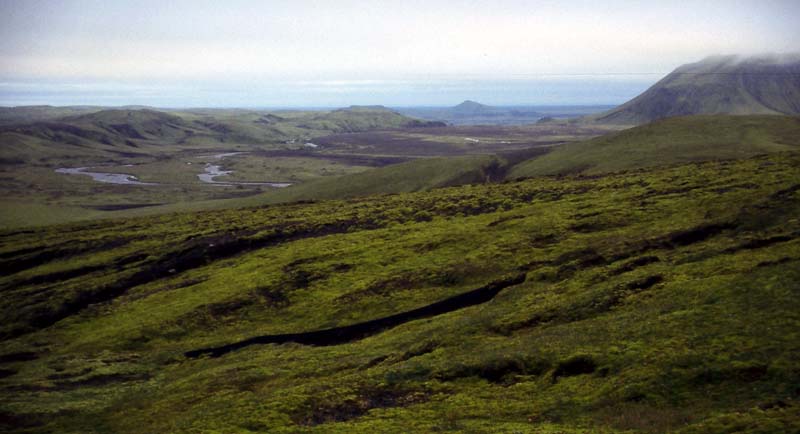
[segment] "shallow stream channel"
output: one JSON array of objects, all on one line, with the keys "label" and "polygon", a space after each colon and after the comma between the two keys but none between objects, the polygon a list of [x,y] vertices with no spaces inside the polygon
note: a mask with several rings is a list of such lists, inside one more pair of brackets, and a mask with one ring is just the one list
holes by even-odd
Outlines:
[{"label": "shallow stream channel", "polygon": [[[257,185],[268,186],[278,188],[288,187],[292,183],[268,182],[246,182],[224,181],[218,181],[214,178],[221,176],[229,175],[234,172],[223,170],[221,164],[206,163],[203,173],[197,175],[201,182],[225,186],[246,185]],[[245,154],[244,152],[233,152],[229,153],[223,153],[210,156],[212,158],[219,160],[236,155]]]},{"label": "shallow stream channel", "polygon": [[92,177],[92,179],[98,182],[116,184],[141,185],[159,185],[155,183],[148,183],[139,181],[137,177],[129,174],[104,173],[100,172],[90,172],[88,167],[79,167],[77,168],[59,168],[54,171],[58,173],[74,175],[84,175]]},{"label": "shallow stream channel", "polygon": [[[232,174],[234,171],[227,170],[223,170],[221,162],[224,158],[244,154],[246,152],[229,152],[202,157],[208,159],[220,160],[220,164],[205,163],[204,172],[197,175],[198,179],[204,183],[220,186],[235,186],[239,185],[254,186],[267,186],[275,188],[289,187],[292,183],[278,182],[251,182],[229,181],[217,181],[215,178]],[[163,185],[163,184],[139,181],[136,176],[128,174],[96,172],[92,172],[90,167],[79,167],[75,168],[59,168],[54,171],[58,173],[72,175],[82,175],[89,176],[95,181],[103,183],[133,185]]]}]

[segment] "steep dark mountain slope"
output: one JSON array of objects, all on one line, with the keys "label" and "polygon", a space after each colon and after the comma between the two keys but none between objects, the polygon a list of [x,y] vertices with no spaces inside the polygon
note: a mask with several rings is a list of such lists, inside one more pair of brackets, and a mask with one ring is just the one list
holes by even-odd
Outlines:
[{"label": "steep dark mountain slope", "polygon": [[591,118],[598,122],[616,124],[640,124],[667,117],[700,114],[800,114],[800,54],[785,55],[767,55],[743,58],[736,56],[717,56],[707,58],[699,62],[681,66],[634,99],[604,114]]},{"label": "steep dark mountain slope", "polygon": [[735,159],[761,154],[800,150],[800,117],[759,115],[749,116],[714,115],[700,115],[669,118],[586,141],[566,144],[558,147],[549,153],[518,163],[510,172],[511,178],[582,173],[595,174],[696,161]]}]

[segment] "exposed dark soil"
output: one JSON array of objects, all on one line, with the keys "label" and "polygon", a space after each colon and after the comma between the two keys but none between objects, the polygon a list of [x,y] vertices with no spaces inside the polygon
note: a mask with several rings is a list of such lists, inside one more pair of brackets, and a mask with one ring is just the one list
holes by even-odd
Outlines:
[{"label": "exposed dark soil", "polygon": [[424,390],[402,390],[372,387],[357,391],[354,397],[338,402],[332,402],[328,399],[313,398],[307,401],[302,407],[292,418],[296,424],[306,426],[313,426],[326,423],[346,421],[358,418],[374,408],[383,408],[402,407],[427,401],[430,394]]},{"label": "exposed dark soil", "polygon": [[35,353],[31,352],[19,352],[15,353],[9,353],[0,355],[0,363],[12,363],[16,362],[36,360],[39,356]]},{"label": "exposed dark soil", "polygon": [[0,267],[8,274],[13,274],[34,267],[42,265],[48,262],[66,257],[89,253],[95,253],[120,247],[134,240],[126,237],[117,239],[101,240],[95,240],[78,244],[73,243],[51,246],[44,248],[34,248],[4,253],[0,260]]},{"label": "exposed dark soil", "polygon": [[30,414],[16,414],[3,411],[0,411],[0,428],[4,427],[9,428],[9,433],[11,429],[16,430],[24,428],[38,427],[44,424],[42,421],[42,416]]},{"label": "exposed dark soil", "polygon": [[800,236],[800,233],[794,231],[794,233],[783,235],[778,235],[766,238],[762,238],[750,240],[739,245],[728,249],[724,252],[729,253],[733,253],[742,250],[752,250],[767,247],[779,243],[790,241]]},{"label": "exposed dark soil", "polygon": [[662,276],[658,275],[653,275],[637,280],[628,283],[625,288],[632,291],[636,291],[648,289],[664,280]]},{"label": "exposed dark soil", "polygon": [[16,286],[21,286],[34,285],[52,282],[61,282],[87,274],[105,269],[105,266],[86,266],[73,269],[41,275],[35,276],[27,279],[15,281],[13,284]]},{"label": "exposed dark soil", "polygon": [[739,367],[729,366],[718,368],[704,368],[692,378],[692,382],[698,385],[713,384],[718,384],[726,381],[733,380],[743,382],[753,382],[761,380],[768,375],[768,366],[763,364],[754,364]]},{"label": "exposed dark soil", "polygon": [[259,336],[242,341],[218,347],[205,348],[186,352],[185,357],[195,358],[205,355],[216,357],[253,345],[274,343],[279,344],[291,342],[307,345],[318,346],[336,345],[358,340],[410,321],[443,314],[467,307],[487,302],[503,289],[524,282],[526,275],[522,274],[493,282],[483,287],[420,308],[386,317],[347,326],[302,333]]},{"label": "exposed dark soil", "polygon": [[559,377],[566,377],[593,373],[597,368],[597,363],[589,356],[582,355],[570,358],[558,364],[558,365],[553,373],[553,379],[554,383]]},{"label": "exposed dark soil", "polygon": [[629,272],[634,270],[634,269],[660,261],[659,257],[653,256],[642,256],[629,261],[610,271],[609,275],[617,275]]},{"label": "exposed dark soil", "polygon": [[[535,327],[581,321],[601,315],[625,303],[627,297],[647,290],[664,281],[663,277],[659,275],[653,275],[637,279],[621,285],[610,291],[595,294],[591,296],[573,300],[571,305],[558,309],[545,311],[534,314],[529,318],[515,323],[498,326],[492,329],[496,332],[503,335],[508,335],[515,331]],[[569,268],[569,273],[576,272],[579,268]]]},{"label": "exposed dark soil", "polygon": [[141,373],[132,373],[130,374],[117,373],[113,374],[104,374],[92,376],[84,379],[69,381],[58,381],[54,383],[58,389],[72,389],[82,387],[91,387],[104,386],[110,384],[124,382],[145,380],[150,378],[149,374]]},{"label": "exposed dark soil", "polygon": [[407,351],[402,354],[398,359],[400,361],[404,361],[430,353],[436,350],[440,345],[435,341],[426,341],[422,343],[411,348]]},{"label": "exposed dark soil", "polygon": [[102,211],[112,211],[133,209],[149,207],[164,205],[164,203],[131,203],[127,204],[117,204],[101,205],[85,206],[84,208],[92,209]]},{"label": "exposed dark soil", "polygon": [[675,232],[669,235],[668,236],[664,243],[666,247],[673,247],[684,246],[703,241],[724,231],[725,230],[734,228],[735,225],[728,223],[714,223],[693,228],[688,230]]},{"label": "exposed dark soil", "polygon": [[541,375],[549,369],[551,365],[549,361],[541,359],[509,357],[500,357],[469,364],[457,364],[454,368],[441,372],[434,373],[432,377],[440,380],[449,381],[460,378],[473,377],[478,377],[495,384],[504,385],[510,385],[518,382],[519,376],[537,376]]}]

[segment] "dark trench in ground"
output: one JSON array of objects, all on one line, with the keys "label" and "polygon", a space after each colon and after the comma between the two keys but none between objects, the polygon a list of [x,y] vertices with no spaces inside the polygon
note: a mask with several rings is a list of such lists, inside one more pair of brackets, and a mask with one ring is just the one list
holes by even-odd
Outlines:
[{"label": "dark trench in ground", "polygon": [[482,287],[420,308],[381,318],[346,326],[308,332],[259,336],[226,345],[199,349],[186,352],[185,356],[189,358],[196,358],[206,355],[217,357],[252,345],[265,344],[281,344],[290,342],[314,346],[325,346],[342,344],[365,338],[390,328],[415,320],[440,315],[471,306],[485,303],[491,300],[502,290],[508,287],[524,283],[527,274],[523,273],[514,276],[492,282]]}]

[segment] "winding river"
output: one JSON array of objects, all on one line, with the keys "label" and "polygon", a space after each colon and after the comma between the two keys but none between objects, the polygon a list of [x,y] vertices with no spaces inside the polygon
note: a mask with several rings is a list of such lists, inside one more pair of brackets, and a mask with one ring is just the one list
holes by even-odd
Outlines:
[{"label": "winding river", "polygon": [[94,172],[89,172],[87,167],[80,167],[78,168],[59,168],[54,171],[58,173],[74,175],[83,175],[90,176],[95,181],[103,183],[134,185],[159,185],[155,183],[148,183],[139,181],[136,176],[125,174]]},{"label": "winding river", "polygon": [[[226,181],[216,181],[215,177],[229,175],[234,171],[227,171],[222,169],[221,165],[217,164],[206,163],[204,170],[205,172],[197,175],[201,182],[223,186],[247,185],[252,186],[267,186],[277,188],[283,188],[292,185],[291,183],[267,182],[248,182]],[[221,160],[227,157],[242,154],[245,152],[232,152],[213,155],[210,157],[219,160]]]},{"label": "winding river", "polygon": [[[89,176],[95,181],[103,183],[131,185],[164,185],[158,183],[140,182],[136,176],[128,174],[93,172],[89,171],[90,167],[79,167],[77,168],[59,168],[54,171],[58,173],[72,175],[84,175]],[[235,186],[239,185],[248,186],[267,186],[275,188],[289,187],[292,183],[274,182],[250,182],[228,181],[218,181],[214,178],[221,176],[230,175],[233,171],[223,170],[220,164],[205,163],[204,172],[197,175],[198,179],[204,183],[220,186]],[[244,152],[229,152],[204,157],[220,160],[228,157],[246,153]]]}]

